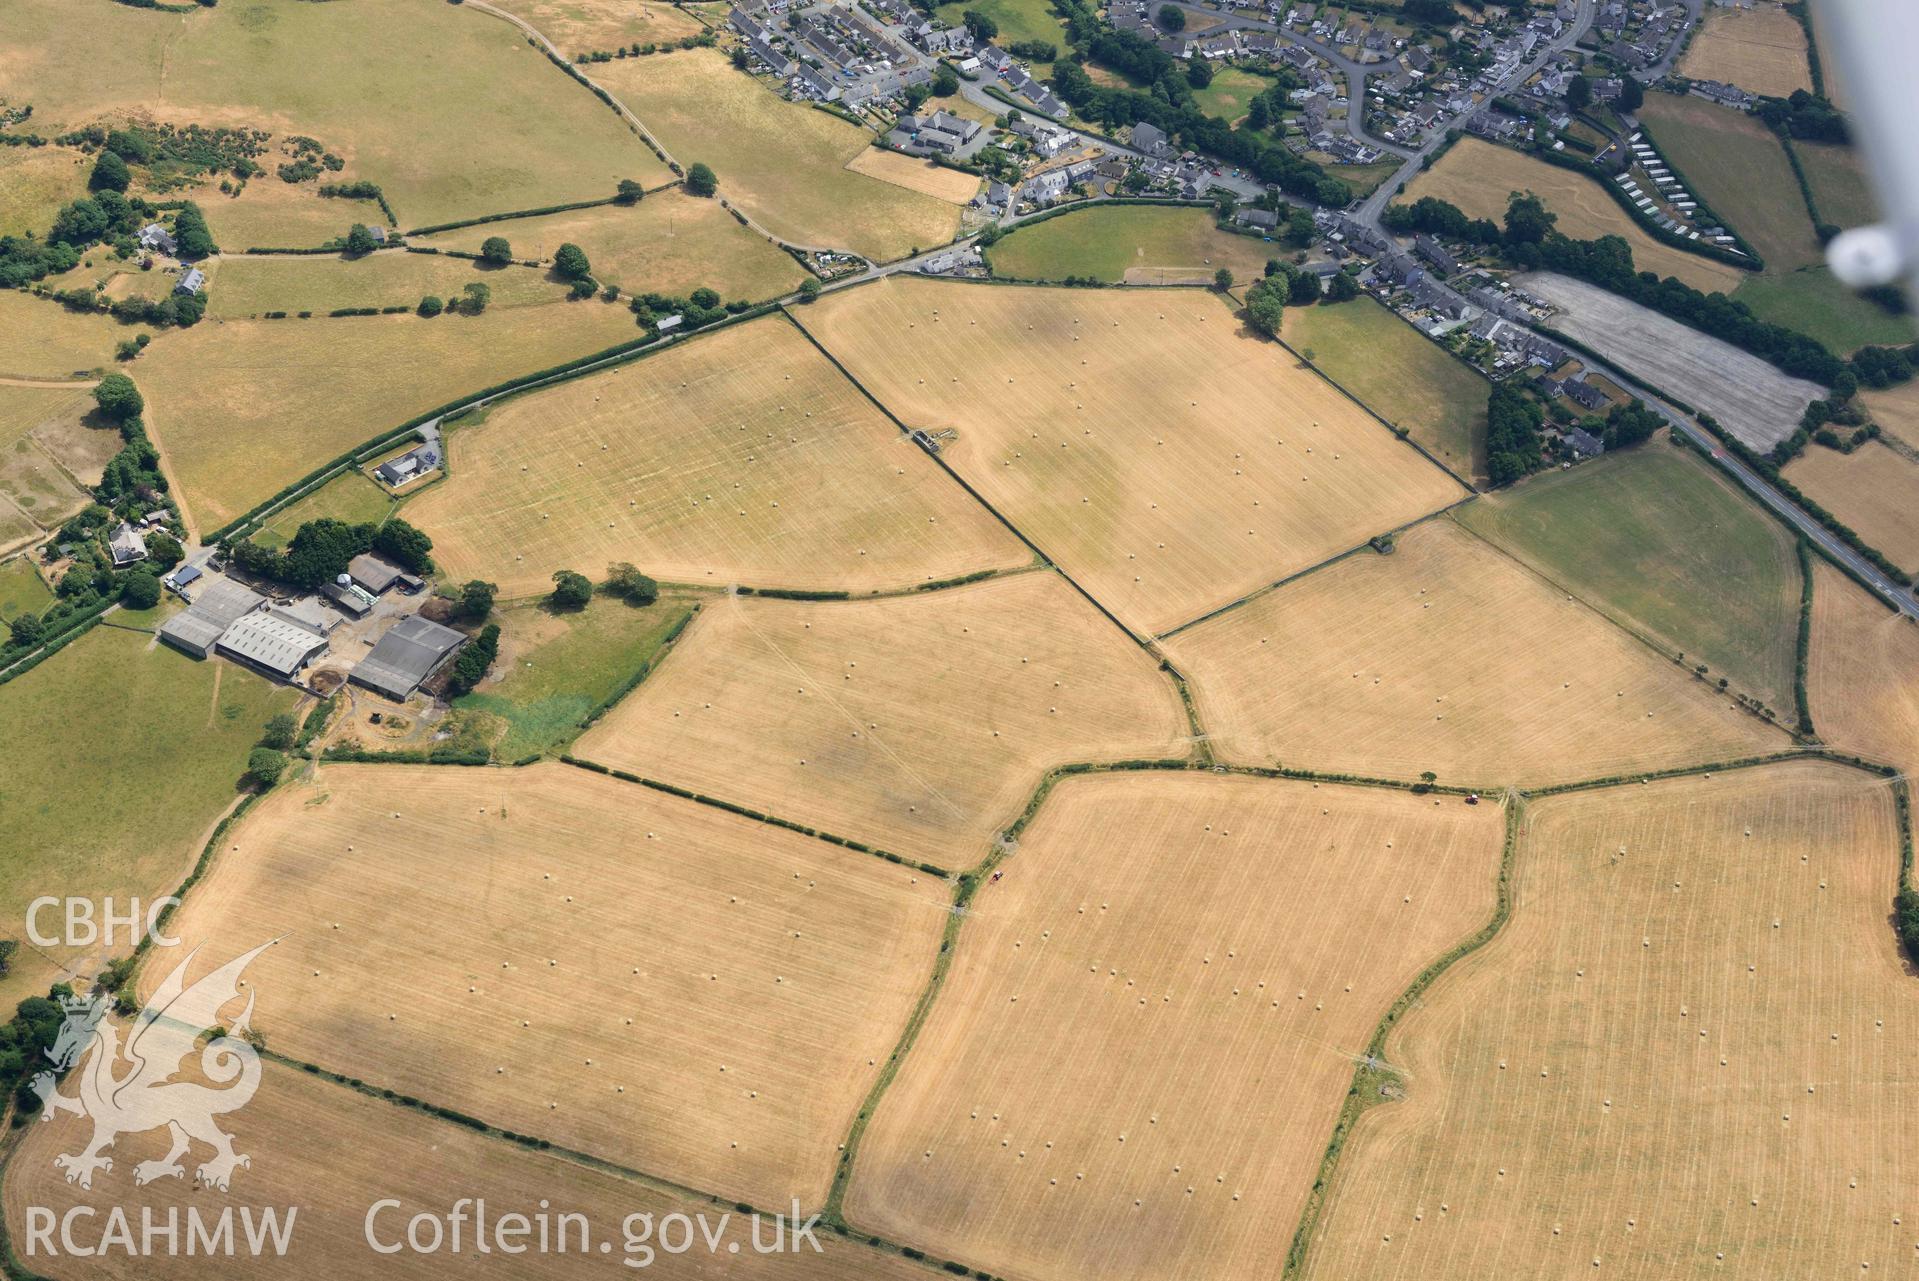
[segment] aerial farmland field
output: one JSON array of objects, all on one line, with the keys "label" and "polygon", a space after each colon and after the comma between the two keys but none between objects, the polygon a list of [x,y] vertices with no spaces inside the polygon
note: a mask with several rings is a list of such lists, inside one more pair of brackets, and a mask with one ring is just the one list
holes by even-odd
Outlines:
[{"label": "aerial farmland field", "polygon": [[1458,521],[1583,600],[1697,664],[1781,711],[1791,706],[1801,582],[1790,532],[1745,500],[1741,491],[1702,458],[1656,438],[1644,446],[1482,497],[1458,511]]},{"label": "aerial farmland field", "polygon": [[1677,69],[1684,76],[1734,84],[1753,93],[1783,98],[1798,90],[1811,91],[1806,35],[1798,21],[1780,4],[1762,3],[1749,7],[1713,7],[1705,13],[1702,29],[1692,40]]},{"label": "aerial farmland field", "polygon": [[1462,139],[1406,188],[1402,200],[1409,202],[1429,195],[1450,202],[1471,217],[1503,221],[1510,196],[1515,191],[1533,191],[1558,218],[1556,230],[1579,240],[1614,235],[1624,238],[1632,249],[1636,268],[1678,278],[1705,292],[1730,292],[1749,274],[1732,265],[1665,244],[1643,230],[1602,186],[1602,179],[1565,170],[1506,147],[1469,137]]},{"label": "aerial farmland field", "polygon": [[[654,187],[669,177],[663,162],[603,104],[557,69],[505,21],[460,6],[381,0],[319,5],[288,0],[237,0],[184,14],[135,10],[103,0],[20,0],[0,22],[0,95],[35,105],[35,123],[59,129],[137,110],[162,120],[243,126],[314,137],[346,160],[345,177],[377,183],[408,227],[605,196],[625,177]],[[345,201],[340,204],[339,225],[369,220]]]},{"label": "aerial farmland field", "polygon": [[0,376],[34,379],[65,379],[99,370],[110,363],[116,343],[137,331],[103,314],[73,312],[55,303],[15,291],[0,291]]},{"label": "aerial farmland field", "polygon": [[[1457,785],[1542,784],[1735,758],[1788,747],[1788,738],[1450,521],[1441,518],[1406,531],[1388,557],[1365,550],[1179,634],[1166,647],[1193,684],[1202,720],[1222,758],[1241,764],[1279,764],[1411,780],[1428,770]],[[1496,611],[1500,627],[1484,626]]]},{"label": "aerial farmland field", "polygon": [[1838,571],[1822,561],[1815,564],[1811,643],[1808,664],[1808,690],[1815,728],[1823,740],[1837,748],[1912,770],[1919,765],[1919,626],[1874,599]]},{"label": "aerial farmland field", "polygon": [[[662,1251],[655,1226],[673,1214],[730,1217],[723,1243],[740,1247],[729,1276],[768,1281],[924,1281],[926,1270],[900,1256],[819,1231],[820,1250],[755,1253],[747,1219],[730,1205],[677,1195],[651,1181],[566,1160],[269,1060],[255,1102],[233,1121],[237,1149],[256,1158],[235,1176],[233,1193],[251,1208],[299,1206],[287,1253],[211,1263],[204,1257],[124,1257],[115,1252],[88,1261],[85,1273],[69,1272],[71,1261],[36,1259],[36,1266],[62,1277],[81,1275],[113,1281],[199,1281],[210,1276],[246,1275],[298,1281],[321,1276],[377,1275],[409,1281],[443,1276],[449,1258],[459,1259],[463,1276],[549,1281],[606,1276],[611,1265],[596,1243],[609,1241],[614,1258],[645,1266],[644,1275],[675,1279],[712,1278],[708,1257]],[[84,1206],[103,1216],[123,1205],[136,1222],[150,1208],[158,1223],[196,1208],[217,1219],[207,1191],[189,1180],[161,1179],[137,1188],[132,1171],[138,1161],[165,1156],[164,1131],[124,1135],[116,1146],[116,1169],[88,1192],[65,1181],[53,1158],[85,1145],[86,1122],[66,1118],[31,1130],[6,1167],[4,1222],[16,1252],[25,1255],[30,1206],[62,1215]],[[375,1238],[384,1246],[404,1242],[408,1221],[418,1213],[445,1216],[462,1197],[481,1200],[494,1217],[521,1213],[536,1224],[543,1209],[563,1249],[531,1250],[528,1241],[503,1238],[511,1249],[478,1253],[469,1221],[462,1252],[372,1254],[367,1241],[369,1206],[390,1199],[374,1219]],[[561,1214],[584,1215],[587,1228],[565,1226]]]},{"label": "aerial farmland field", "polygon": [[470,391],[575,359],[641,337],[625,307],[592,301],[489,310],[481,316],[398,316],[231,321],[163,335],[132,371],[148,400],[147,424],[163,450],[196,529],[211,530],[240,515],[315,468],[419,414]]},{"label": "aerial farmland field", "polygon": [[1855,530],[1861,539],[1903,567],[1919,567],[1919,462],[1882,443],[1868,442],[1849,455],[1816,445],[1809,446],[1786,470],[1788,480]]},{"label": "aerial farmland field", "polygon": [[1891,791],[1869,775],[1825,762],[1795,762],[1528,802],[1514,858],[1511,918],[1492,941],[1444,973],[1386,1040],[1385,1059],[1406,1083],[1406,1101],[1367,1111],[1344,1149],[1302,1275],[1314,1278],[1358,1277],[1864,1275],[1903,1268],[1914,1247],[1910,1215],[1913,1085],[1907,1068],[1919,1001],[1884,918],[1900,872],[1899,832]]},{"label": "aerial farmland field", "polygon": [[[926,981],[944,916],[944,888],[928,875],[570,766],[553,763],[512,771],[329,764],[309,782],[286,787],[230,833],[204,886],[177,921],[181,939],[230,956],[284,933],[286,938],[252,966],[262,990],[284,994],[257,1022],[279,1051],[686,1184],[770,1206],[821,1200],[833,1173],[835,1148]],[[366,999],[384,976],[407,974],[406,990]]]},{"label": "aerial farmland field", "polygon": [[[0,829],[8,834],[0,884],[0,911],[9,922],[23,922],[27,902],[55,885],[75,894],[153,897],[171,892],[199,855],[209,828],[238,797],[248,753],[269,715],[291,709],[294,697],[246,671],[189,662],[136,631],[99,627],[0,690],[0,769],[9,783],[0,793]],[[50,958],[64,964],[81,959],[77,950],[22,951],[9,977],[0,978],[0,1005],[43,992],[56,973]],[[100,789],[88,777],[89,764],[109,755],[118,762],[116,787]]]},{"label": "aerial farmland field", "polygon": [[450,439],[452,477],[407,506],[407,518],[436,538],[436,554],[451,575],[495,580],[509,597],[545,592],[556,569],[575,569],[598,578],[612,562],[629,561],[660,578],[720,585],[860,591],[899,587],[1028,562],[1031,554],[954,485],[784,319],[773,315],[706,336],[620,367],[494,406],[480,426],[457,426]]},{"label": "aerial farmland field", "polygon": [[880,260],[947,243],[958,229],[959,209],[948,201],[871,177],[846,166],[872,143],[871,133],[818,107],[782,100],[767,85],[733,69],[719,51],[699,49],[594,66],[594,76],[641,118],[681,164],[706,163],[719,175],[719,193],[768,230],[800,245],[848,250]]},{"label": "aerial farmland field", "polygon": [[1465,496],[1461,486],[1282,349],[1248,333],[1216,297],[1193,290],[1076,292],[1056,289],[954,285],[895,279],[832,296],[798,314],[803,325],[891,412],[913,428],[957,431],[940,457],[1100,601],[1137,632],[1162,632]]},{"label": "aerial farmland field", "polygon": [[612,50],[637,44],[662,44],[701,34],[707,28],[690,12],[677,5],[645,0],[618,3],[614,0],[493,0],[494,6],[528,22],[569,56]]},{"label": "aerial farmland field", "polygon": [[981,180],[975,175],[874,146],[857,153],[846,165],[849,170],[916,192],[957,205],[965,205],[980,190]]},{"label": "aerial farmland field", "polygon": [[1320,370],[1390,424],[1405,429],[1411,438],[1464,478],[1482,479],[1485,471],[1485,430],[1488,383],[1470,367],[1454,358],[1368,296],[1343,303],[1287,308],[1282,337]]},{"label": "aerial farmland field", "polygon": [[88,164],[83,156],[62,148],[8,147],[0,150],[0,235],[44,234],[62,205],[86,193]]},{"label": "aerial farmland field", "polygon": [[575,747],[576,755],[949,868],[967,868],[986,856],[995,835],[1016,819],[1046,769],[1078,761],[1186,757],[1188,728],[1174,687],[1152,660],[1052,572],[1029,572],[929,594],[869,601],[810,603],[737,599],[708,605],[670,660]]},{"label": "aerial farmland field", "polygon": [[343,256],[239,257],[222,263],[214,288],[210,289],[209,315],[218,318],[247,318],[269,311],[326,313],[334,309],[401,306],[411,310],[427,295],[456,300],[469,283],[483,284],[489,291],[489,307],[503,307],[560,302],[566,299],[566,284],[543,269],[512,265],[493,269],[465,259],[390,250],[356,259]]},{"label": "aerial farmland field", "polygon": [[1122,206],[1100,205],[1047,219],[1002,238],[987,253],[995,274],[1016,279],[1053,280],[1073,276],[1113,283],[1155,284],[1212,283],[1216,270],[1227,267],[1244,284],[1259,278],[1267,261],[1282,254],[1280,246],[1257,238],[1219,231],[1211,210],[1155,206]]},{"label": "aerial farmland field", "polygon": [[862,1228],[914,1239],[1007,1277],[1251,1276],[1282,1261],[1359,1053],[1388,1007],[1428,962],[1481,927],[1491,917],[1502,832],[1500,809],[1381,790],[1187,773],[1116,773],[1060,783],[995,881],[976,896],[930,1016],[878,1106],[855,1159],[845,1214]]},{"label": "aerial farmland field", "polygon": [[516,258],[549,261],[562,243],[576,243],[587,255],[596,279],[633,293],[658,292],[679,297],[708,286],[726,298],[758,301],[790,291],[808,275],[791,256],[739,224],[716,201],[695,198],[675,189],[651,195],[635,206],[612,205],[466,227],[416,239],[419,244],[476,253],[492,236],[507,239]]}]

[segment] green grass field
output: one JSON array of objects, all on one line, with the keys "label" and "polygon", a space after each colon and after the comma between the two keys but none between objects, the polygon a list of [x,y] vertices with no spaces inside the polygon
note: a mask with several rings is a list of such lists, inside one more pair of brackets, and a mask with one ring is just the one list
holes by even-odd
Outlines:
[{"label": "green grass field", "polygon": [[[149,635],[101,625],[30,672],[0,687],[0,799],[0,916],[12,937],[29,900],[44,894],[151,898],[171,891],[197,857],[210,824],[237,795],[247,756],[269,716],[294,706],[294,695],[225,662],[196,662],[156,643]],[[0,981],[0,1007],[6,1007],[48,982],[48,966],[22,949],[10,978]],[[112,762],[111,779],[102,779],[102,763]]]},{"label": "green grass field", "polygon": [[1485,475],[1484,438],[1489,387],[1487,381],[1370,298],[1360,297],[1342,304],[1287,308],[1281,337],[1298,352],[1312,351],[1312,364],[1388,422],[1406,429],[1411,438],[1468,480]]},{"label": "green grass field", "polygon": [[1218,69],[1208,87],[1194,92],[1194,102],[1207,114],[1235,123],[1245,116],[1253,98],[1273,86],[1275,80],[1227,65]]},{"label": "green grass field", "polygon": [[1769,272],[1785,272],[1823,260],[1791,168],[1778,139],[1755,118],[1696,98],[1650,93],[1640,117],[1658,147],[1691,189],[1759,251]]},{"label": "green grass field", "polygon": [[1329,165],[1325,167],[1328,175],[1345,181],[1352,189],[1356,198],[1369,195],[1397,172],[1403,162],[1389,160],[1366,165]]},{"label": "green grass field", "polygon": [[1659,438],[1628,451],[1528,480],[1513,490],[1486,496],[1458,510],[1456,519],[1600,609],[1686,654],[1689,665],[1702,662],[1790,720],[1799,604],[1799,573],[1794,545],[1784,528],[1751,505],[1703,460]]},{"label": "green grass field", "polygon": [[1063,50],[1067,45],[1063,23],[1047,0],[966,0],[962,2],[941,5],[937,11],[939,17],[951,25],[959,25],[966,10],[975,10],[989,17],[999,27],[996,42],[1003,47],[1022,41],[1045,41]]},{"label": "green grass field", "polygon": [[52,594],[30,562],[23,556],[0,564],[0,622],[7,622],[26,613],[37,613],[53,600]]},{"label": "green grass field", "polygon": [[494,750],[496,759],[512,762],[530,754],[555,752],[580,732],[582,718],[621,689],[659,651],[665,639],[693,609],[694,597],[667,595],[645,608],[602,597],[580,614],[556,616],[532,603],[501,611],[496,620],[502,627],[502,658],[494,670],[505,678],[456,700],[457,709],[487,712],[504,720],[509,728]]},{"label": "green grass field", "polygon": [[[402,0],[307,3],[302,0],[232,0],[182,15],[145,11],[107,0],[13,0],[0,11],[0,98],[34,104],[34,126],[43,133],[133,110],[164,120],[228,124],[312,136],[348,162],[340,177],[378,182],[406,226],[606,196],[623,177],[655,186],[669,178],[664,166],[612,111],[552,64],[508,22],[463,6]],[[339,224],[366,218],[340,203]],[[278,153],[262,158],[272,183]]]},{"label": "green grass field", "polygon": [[1012,232],[986,252],[994,274],[1017,279],[1052,280],[1078,275],[1113,283],[1177,283],[1211,280],[1216,268],[1227,267],[1243,283],[1259,277],[1267,260],[1283,253],[1279,245],[1218,230],[1211,210],[1170,206],[1107,206],[1070,212]]},{"label": "green grass field", "polygon": [[507,307],[566,301],[568,285],[545,269],[511,265],[489,268],[467,259],[394,250],[375,253],[356,259],[341,256],[237,257],[223,260],[209,293],[209,314],[218,318],[243,318],[271,311],[326,313],[335,309],[416,305],[428,293],[449,300],[458,298],[468,283],[482,283],[490,290],[490,307]]},{"label": "green grass field", "polygon": [[1846,228],[1868,225],[1879,218],[1878,205],[1865,173],[1863,159],[1854,148],[1801,142],[1795,142],[1794,147],[1824,221]]},{"label": "green grass field", "polygon": [[333,478],[319,489],[284,508],[254,535],[254,541],[269,548],[283,546],[306,521],[329,518],[352,524],[382,523],[396,505],[394,499],[374,481],[362,474],[349,471]]},{"label": "green grass field", "polygon": [[[1685,182],[1763,255],[1767,269],[1741,283],[1733,295],[1764,319],[1807,334],[1844,356],[1864,344],[1911,342],[1914,327],[1841,286],[1824,266],[1824,256],[1782,144],[1755,118],[1693,98],[1654,93],[1648,96],[1642,117],[1651,135]],[[1855,158],[1842,149],[1809,146],[1797,149],[1824,218],[1843,226],[1873,220],[1871,200]]]},{"label": "green grass field", "polygon": [[1743,283],[1732,295],[1761,318],[1811,336],[1843,356],[1863,346],[1908,344],[1919,335],[1910,317],[1895,316],[1841,284],[1826,267],[1810,267],[1787,273],[1768,271]]},{"label": "green grass field", "polygon": [[849,249],[873,258],[892,259],[949,242],[957,230],[960,210],[954,204],[847,169],[846,164],[872,144],[872,133],[818,107],[785,101],[763,83],[731,67],[725,55],[714,49],[700,49],[595,65],[594,76],[637,114],[681,163],[704,162],[716,171],[720,194],[774,234],[799,245]]}]

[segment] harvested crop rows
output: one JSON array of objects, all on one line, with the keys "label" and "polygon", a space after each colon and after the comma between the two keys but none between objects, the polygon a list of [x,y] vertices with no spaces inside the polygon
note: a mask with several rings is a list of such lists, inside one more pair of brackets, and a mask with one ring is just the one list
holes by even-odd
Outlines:
[{"label": "harvested crop rows", "polygon": [[891,412],[914,428],[957,430],[941,457],[1098,599],[1136,631],[1162,631],[1463,497],[1461,487],[1327,383],[1272,345],[1247,333],[1217,299],[1197,291],[1078,291],[943,284],[895,278],[826,298],[800,319]]},{"label": "harvested crop rows", "polygon": [[1812,91],[1804,29],[1780,4],[1763,3],[1750,8],[1711,6],[1705,11],[1702,28],[1692,40],[1677,69],[1682,76],[1734,84],[1753,93],[1785,98],[1796,90]]},{"label": "harvested crop rows", "polygon": [[993,244],[988,252],[994,274],[1020,279],[1059,280],[1073,275],[1113,283],[1155,284],[1212,283],[1218,268],[1228,268],[1243,284],[1258,278],[1268,260],[1282,253],[1278,246],[1259,239],[1218,230],[1211,209],[1107,204],[1076,210],[1022,227]]},{"label": "harvested crop rows", "polygon": [[1015,819],[1047,768],[1078,761],[1185,756],[1186,723],[1172,681],[1054,573],[1037,571],[922,596],[844,603],[737,600],[708,606],[668,663],[579,744],[578,755],[945,867],[971,867],[988,853],[993,835]]},{"label": "harvested crop rows", "polygon": [[432,534],[441,566],[456,579],[487,577],[510,596],[546,591],[553,571],[568,567],[599,577],[610,562],[629,561],[664,579],[811,590],[898,587],[1028,562],[1031,554],[948,479],[783,319],[768,316],[606,372],[570,381],[496,406],[481,426],[460,428],[450,439],[451,478],[407,507],[407,518]]},{"label": "harvested crop rows", "polygon": [[[945,913],[945,888],[923,874],[569,766],[546,764],[512,772],[332,764],[313,782],[280,788],[235,831],[178,922],[181,939],[226,957],[285,934],[248,972],[275,1001],[255,1018],[276,1049],[482,1118],[726,1196],[769,1206],[824,1197],[839,1141],[925,983]],[[163,975],[150,965],[141,976],[148,988]]]},{"label": "harvested crop rows", "polygon": [[1907,771],[1919,770],[1919,626],[1866,592],[1821,559],[1815,563],[1813,624],[1808,666],[1808,691],[1815,729],[1823,740],[1836,748],[1894,764]]},{"label": "harvested crop rows", "polygon": [[1511,919],[1497,937],[1442,976],[1388,1038],[1385,1057],[1407,1083],[1407,1102],[1366,1112],[1346,1146],[1305,1275],[1310,1278],[1369,1278],[1861,1276],[1908,1269],[1919,1233],[1912,1217],[1919,1088],[1914,1059],[1919,999],[1885,920],[1899,871],[1899,836],[1890,789],[1865,774],[1826,762],[1793,763],[1548,799],[1530,805],[1517,848]]},{"label": "harvested crop rows", "polygon": [[1880,442],[1868,442],[1850,455],[1816,445],[1809,446],[1785,471],[1787,479],[1857,532],[1861,539],[1904,568],[1919,568],[1919,463]]},{"label": "harvested crop rows", "polygon": [[481,316],[400,316],[241,321],[202,325],[158,339],[139,363],[139,384],[152,407],[147,418],[202,533],[249,510],[320,465],[421,413],[486,385],[555,366],[641,336],[624,308],[591,302],[492,310]]},{"label": "harvested crop rows", "polygon": [[852,1222],[1004,1276],[1139,1279],[1179,1276],[1243,1277],[1278,1270],[1360,1050],[1385,1010],[1424,965],[1490,917],[1502,836],[1499,808],[1378,790],[1196,774],[1142,773],[1071,779],[1057,786],[997,881],[977,894],[930,1018],[879,1105],[856,1160],[846,1211]]},{"label": "harvested crop rows", "polygon": [[[227,1200],[185,1179],[163,1178],[136,1188],[133,1171],[138,1162],[165,1156],[167,1131],[122,1134],[114,1148],[115,1167],[86,1192],[66,1182],[52,1158],[83,1147],[90,1123],[72,1116],[32,1128],[6,1168],[4,1209],[15,1256],[25,1258],[29,1207],[44,1207],[61,1216],[76,1207],[91,1207],[100,1218],[122,1207],[136,1226],[149,1207],[158,1225],[180,1215],[180,1249],[141,1256],[110,1250],[85,1262],[83,1275],[64,1260],[33,1259],[36,1269],[109,1281],[196,1281],[229,1275],[303,1281],[318,1277],[377,1277],[408,1281],[443,1277],[453,1265],[461,1276],[541,1281],[611,1276],[613,1267],[597,1243],[610,1240],[613,1259],[646,1264],[645,1276],[684,1280],[719,1276],[705,1250],[676,1255],[659,1249],[658,1223],[671,1214],[704,1214],[710,1224],[731,1216],[722,1242],[739,1246],[723,1275],[755,1281],[925,1281],[923,1266],[819,1230],[820,1250],[755,1253],[750,1225],[732,1206],[683,1199],[642,1182],[518,1146],[267,1060],[258,1093],[245,1109],[222,1120],[253,1164],[235,1175],[232,1198],[247,1209],[298,1207],[287,1252],[215,1262],[188,1255],[184,1244],[189,1212],[216,1221]],[[476,1251],[472,1219],[463,1224],[462,1251],[373,1253],[366,1238],[369,1207],[389,1198],[372,1225],[382,1246],[404,1241],[408,1221],[420,1213],[444,1219],[463,1197],[483,1201],[488,1230],[515,1213],[538,1225],[542,1213],[565,1248],[530,1249],[537,1237],[504,1238],[515,1253]],[[581,1247],[580,1229],[561,1220],[563,1214],[585,1215],[590,1235]],[[629,1215],[651,1215],[652,1224],[627,1223]]]},{"label": "harvested crop rows", "polygon": [[1806,405],[1826,392],[1818,384],[1788,375],[1757,356],[1598,287],[1556,273],[1542,272],[1519,277],[1517,284],[1563,311],[1551,323],[1607,360],[1635,371],[1653,386],[1666,388],[1714,416],[1729,432],[1755,450],[1766,451],[1795,432]]},{"label": "harvested crop rows", "polygon": [[1411,779],[1430,769],[1447,782],[1475,785],[1553,783],[1745,756],[1788,746],[1785,738],[1615,627],[1447,520],[1434,520],[1403,534],[1390,557],[1363,551],[1181,634],[1168,643],[1168,653],[1188,676],[1216,750],[1232,761]]}]

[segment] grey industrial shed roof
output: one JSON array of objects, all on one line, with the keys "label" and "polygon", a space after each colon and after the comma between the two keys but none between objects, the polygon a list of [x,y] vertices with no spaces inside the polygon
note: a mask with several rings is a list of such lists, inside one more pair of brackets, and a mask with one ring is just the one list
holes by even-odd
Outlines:
[{"label": "grey industrial shed roof", "polygon": [[377,596],[385,591],[397,580],[403,576],[403,571],[385,561],[370,554],[361,554],[352,559],[348,567],[348,573],[352,581]]},{"label": "grey industrial shed roof", "polygon": [[382,637],[371,653],[353,669],[350,679],[394,699],[404,699],[468,638],[461,633],[416,615],[397,621]]},{"label": "grey industrial shed roof", "polygon": [[219,647],[221,652],[282,676],[291,678],[316,652],[326,649],[325,639],[295,622],[267,613],[247,614],[232,624],[221,637]]},{"label": "grey industrial shed roof", "polygon": [[187,652],[203,658],[211,653],[215,644],[233,623],[263,603],[264,597],[226,578],[210,578],[195,594],[189,608],[162,624],[158,632],[162,639]]},{"label": "grey industrial shed roof", "polygon": [[225,630],[225,625],[189,609],[166,620],[159,628],[159,635],[163,640],[188,653],[204,659],[210,654],[213,646]]}]

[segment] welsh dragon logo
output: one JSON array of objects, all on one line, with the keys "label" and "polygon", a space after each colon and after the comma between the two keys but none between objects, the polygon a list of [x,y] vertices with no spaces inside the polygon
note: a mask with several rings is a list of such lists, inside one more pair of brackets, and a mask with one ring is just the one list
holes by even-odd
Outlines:
[{"label": "welsh dragon logo", "polygon": [[[120,1025],[106,1018],[110,1003],[108,996],[66,998],[61,1002],[66,1016],[53,1046],[44,1052],[54,1066],[36,1073],[31,1085],[43,1102],[43,1122],[64,1111],[93,1120],[91,1141],[79,1152],[54,1157],[69,1182],[90,1189],[95,1170],[111,1171],[113,1162],[105,1153],[120,1135],[167,1128],[172,1146],[164,1158],[139,1162],[134,1171],[137,1185],[165,1177],[185,1177],[181,1161],[195,1140],[212,1148],[213,1156],[195,1169],[198,1182],[225,1191],[237,1167],[250,1166],[250,1157],[234,1152],[232,1137],[219,1128],[214,1118],[241,1109],[255,1093],[262,1075],[257,1050],[242,1038],[253,1012],[253,995],[230,1032],[212,1039],[200,1050],[199,1073],[214,1084],[172,1079],[193,1052],[202,1032],[218,1024],[219,1010],[240,996],[239,976],[270,942],[240,956],[187,986],[185,977],[192,951],[168,975],[145,1008],[131,1021],[124,1046],[120,1042]],[[59,1092],[58,1075],[77,1065],[90,1048],[95,1052],[78,1074],[78,1096]]]}]

